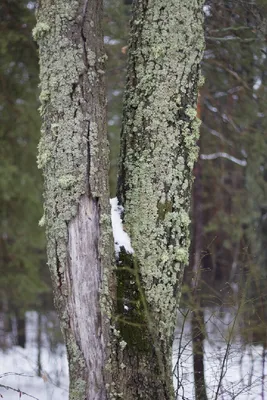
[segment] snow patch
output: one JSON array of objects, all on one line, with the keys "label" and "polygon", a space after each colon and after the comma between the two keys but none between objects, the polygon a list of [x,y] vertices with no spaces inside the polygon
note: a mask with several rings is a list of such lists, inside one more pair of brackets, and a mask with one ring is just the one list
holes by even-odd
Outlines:
[{"label": "snow patch", "polygon": [[[0,349],[0,389],[0,399],[7,400],[30,400],[33,398],[39,400],[68,400],[68,365],[65,346],[62,344],[53,345],[55,338],[54,323],[51,324],[51,329],[50,333],[44,330],[41,334],[41,345],[38,350],[37,338],[38,332],[38,313],[31,311],[26,313],[26,347],[22,348],[18,346],[14,346],[5,350]],[[41,377],[37,377],[39,363]],[[49,318],[49,315],[41,317],[44,319]],[[12,388],[16,390],[8,389],[3,386]],[[21,391],[21,394],[17,391]],[[23,394],[23,392],[29,395]]]},{"label": "snow patch", "polygon": [[116,45],[120,43],[120,40],[114,39],[112,39],[112,38],[108,36],[104,36],[104,43],[107,44],[112,45]]},{"label": "snow patch", "polygon": [[121,218],[121,214],[124,210],[122,206],[118,204],[118,200],[116,196],[115,198],[110,199],[111,211],[111,216],[113,233],[115,250],[116,257],[118,257],[119,256],[120,248],[123,247],[127,253],[133,254],[134,252],[133,247],[132,249],[130,238],[126,232],[124,231],[122,222]]},{"label": "snow patch", "polygon": [[203,11],[206,17],[207,15],[207,17],[211,16],[211,7],[208,5],[204,5],[203,7]]},{"label": "snow patch", "polygon": [[261,86],[262,85],[262,81],[261,78],[257,77],[253,86],[254,91],[255,90],[258,90]]}]

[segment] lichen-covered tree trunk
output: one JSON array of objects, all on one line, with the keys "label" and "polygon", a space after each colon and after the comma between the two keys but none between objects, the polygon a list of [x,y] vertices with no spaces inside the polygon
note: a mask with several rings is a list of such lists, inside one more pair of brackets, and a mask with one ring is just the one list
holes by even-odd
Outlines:
[{"label": "lichen-covered tree trunk", "polygon": [[173,334],[176,321],[176,309],[181,287],[184,266],[188,261],[189,235],[188,231],[189,219],[188,215],[192,181],[192,170],[197,154],[197,143],[199,124],[196,114],[196,104],[198,88],[201,82],[200,66],[204,45],[202,26],[202,0],[172,0],[168,1],[156,0],[136,0],[134,7],[130,38],[127,85],[125,94],[118,195],[119,200],[124,208],[124,226],[131,239],[131,244],[135,252],[133,256],[121,254],[117,269],[118,283],[118,314],[119,328],[123,339],[127,344],[123,352],[120,380],[124,399],[173,399],[171,361]]},{"label": "lichen-covered tree trunk", "polygon": [[197,152],[196,142],[199,124],[196,118],[196,98],[200,78],[199,65],[203,50],[202,15],[202,0],[186,0],[163,2],[159,0],[136,0],[133,15],[122,141],[122,150],[118,196],[125,209],[124,219],[125,228],[130,235],[135,254],[128,254],[122,249],[117,265],[117,290],[112,277],[107,176],[108,155],[105,122],[106,118],[103,78],[103,42],[101,32],[101,0],[40,0],[37,12],[37,24],[33,33],[39,45],[40,57],[42,134],[39,146],[38,162],[44,173],[45,189],[44,217],[41,222],[46,225],[48,258],[54,289],[55,300],[68,352],[70,375],[70,400],[104,400],[173,399],[171,364],[171,353],[176,311],[184,265],[187,261],[188,245],[188,216],[192,168]]},{"label": "lichen-covered tree trunk", "polygon": [[42,134],[39,146],[38,162],[44,173],[45,194],[44,216],[41,222],[46,224],[48,256],[48,262],[52,278],[56,306],[61,320],[61,325],[67,348],[70,376],[70,400],[106,400],[105,363],[108,328],[104,319],[100,304],[105,298],[100,299],[101,282],[106,281],[107,271],[111,266],[110,257],[111,250],[108,230],[103,225],[109,222],[108,165],[108,147],[106,135],[106,102],[103,81],[103,67],[104,59],[102,34],[101,30],[102,2],[97,0],[40,0],[37,9],[37,24],[33,33],[39,45],[40,62]]}]

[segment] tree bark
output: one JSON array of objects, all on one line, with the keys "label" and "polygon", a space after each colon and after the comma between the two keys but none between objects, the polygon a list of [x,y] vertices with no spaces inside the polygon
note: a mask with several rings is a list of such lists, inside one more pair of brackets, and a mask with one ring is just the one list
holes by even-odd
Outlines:
[{"label": "tree bark", "polygon": [[193,223],[192,254],[190,262],[190,269],[192,272],[192,309],[193,307],[191,323],[193,355],[194,383],[195,381],[195,400],[207,400],[206,386],[205,381],[204,356],[205,325],[204,312],[202,304],[203,300],[201,294],[202,279],[201,272],[202,264],[203,240],[202,242],[203,228],[202,201],[201,167],[201,163],[198,162],[195,169],[195,179],[193,191],[193,205],[192,209],[193,217]]},{"label": "tree bark", "polygon": [[108,158],[106,131],[106,117],[103,75],[103,43],[101,31],[101,1],[76,0],[40,0],[37,12],[37,24],[33,33],[39,45],[40,56],[42,135],[39,146],[38,162],[44,173],[45,189],[44,217],[41,222],[46,224],[48,258],[53,284],[55,301],[67,347],[70,375],[70,400],[173,399],[171,356],[177,301],[188,252],[188,213],[192,176],[192,169],[197,153],[196,143],[199,123],[196,117],[196,99],[200,76],[199,64],[203,53],[202,0],[170,1],[163,5],[161,0],[137,0],[134,7],[122,139],[122,152],[118,196],[125,209],[124,219],[126,229],[130,234],[135,252],[134,256],[121,251],[116,271],[117,281],[116,293],[113,277],[109,227]]},{"label": "tree bark", "polygon": [[16,312],[15,319],[16,317],[17,333],[17,345],[23,348],[25,348],[26,344],[26,328],[25,313],[22,314],[21,312],[17,313]]},{"label": "tree bark", "polygon": [[37,25],[32,32],[39,45],[41,89],[40,99],[41,103],[42,133],[39,148],[38,162],[44,173],[44,216],[41,222],[46,224],[48,263],[51,272],[55,302],[67,348],[70,378],[70,400],[106,400],[105,368],[108,325],[103,316],[103,308],[108,314],[109,308],[107,297],[100,295],[100,290],[106,291],[105,286],[111,266],[111,253],[109,223],[108,158],[108,147],[106,131],[106,103],[103,76],[104,60],[103,41],[101,27],[102,1],[74,0],[40,0],[37,11]]},{"label": "tree bark", "polygon": [[188,231],[189,219],[188,215],[192,180],[192,168],[197,155],[197,142],[199,123],[196,117],[196,104],[198,87],[200,83],[200,63],[203,53],[202,8],[203,2],[187,0],[163,2],[159,0],[137,0],[134,5],[129,48],[128,74],[124,106],[120,168],[118,187],[118,198],[124,209],[124,226],[130,237],[135,252],[131,260],[122,253],[118,266],[118,314],[120,318],[120,333],[127,344],[123,354],[123,363],[125,367],[121,373],[121,382],[126,399],[170,399],[174,397],[172,380],[171,361],[173,334],[176,321],[176,309],[181,287],[184,266],[188,261],[189,235]]}]

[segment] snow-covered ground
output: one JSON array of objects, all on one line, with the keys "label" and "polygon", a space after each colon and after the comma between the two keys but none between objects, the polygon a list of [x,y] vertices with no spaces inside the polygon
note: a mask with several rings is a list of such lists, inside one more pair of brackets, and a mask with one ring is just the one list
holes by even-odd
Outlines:
[{"label": "snow-covered ground", "polygon": [[[266,377],[267,373],[265,356],[262,346],[255,346],[245,345],[237,335],[233,335],[232,327],[236,317],[229,311],[224,313],[207,311],[205,315],[207,335],[205,342],[205,365],[206,383],[209,400],[215,400],[220,377],[222,382],[217,398],[223,400],[254,400],[267,398],[267,388]],[[5,400],[14,400],[35,398],[39,400],[68,400],[68,375],[66,353],[63,345],[54,346],[53,352],[49,348],[48,339],[43,332],[42,337],[42,348],[41,353],[42,377],[37,377],[38,351],[36,343],[37,329],[37,313],[28,311],[26,323],[27,344],[25,350],[17,346],[5,351],[0,351],[0,385],[6,385],[26,393],[33,397],[0,387],[0,396]],[[194,400],[193,370],[190,325],[190,315],[189,313],[184,325],[183,336],[181,336],[182,324],[182,318],[180,314],[173,354],[173,362],[175,366],[179,354],[179,370],[175,372],[179,380],[179,400]]]},{"label": "snow-covered ground", "polygon": [[38,351],[36,343],[37,329],[37,313],[29,311],[26,315],[26,335],[27,341],[25,349],[15,346],[5,351],[0,351],[0,385],[6,385],[32,396],[31,398],[25,394],[21,394],[10,389],[8,390],[0,386],[0,398],[2,394],[3,400],[13,400],[37,398],[39,400],[68,400],[68,372],[65,348],[63,345],[56,346],[54,352],[50,352],[46,336],[42,335],[42,347],[40,356],[42,368],[42,377],[37,377]]},{"label": "snow-covered ground", "polygon": [[[219,309],[209,310],[205,312],[206,338],[204,344],[205,353],[204,357],[205,375],[205,381],[207,389],[208,398],[211,400],[219,399],[224,400],[250,400],[267,399],[267,382],[266,353],[261,345],[255,346],[244,343],[233,326],[237,324],[236,314],[234,309],[223,312]],[[179,400],[194,400],[193,362],[192,353],[192,346],[190,326],[190,315],[189,313],[182,329],[183,316],[179,314],[178,319],[179,323],[177,328],[173,354],[173,364],[175,365],[179,358],[179,370],[176,369],[176,382],[179,381]]]}]

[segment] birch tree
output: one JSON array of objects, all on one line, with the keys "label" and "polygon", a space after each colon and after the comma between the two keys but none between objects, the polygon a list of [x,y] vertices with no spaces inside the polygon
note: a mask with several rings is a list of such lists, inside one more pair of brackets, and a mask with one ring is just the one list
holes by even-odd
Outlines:
[{"label": "birch tree", "polygon": [[184,266],[188,259],[189,236],[188,231],[189,219],[188,214],[193,165],[197,155],[197,140],[199,123],[196,117],[196,104],[198,87],[201,81],[199,64],[203,53],[202,0],[187,0],[163,2],[159,0],[136,0],[134,4],[129,47],[128,74],[125,96],[118,188],[118,209],[131,242],[131,248],[120,246],[115,258],[111,236],[108,178],[108,150],[106,130],[105,91],[103,76],[105,59],[101,27],[102,8],[101,1],[76,0],[40,0],[37,12],[37,24],[33,33],[39,45],[40,59],[42,135],[39,146],[38,162],[44,173],[44,216],[40,222],[46,226],[48,261],[53,283],[55,302],[67,348],[70,374],[70,399],[161,399],[173,399],[171,356],[177,304],[179,297]]}]

